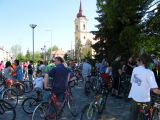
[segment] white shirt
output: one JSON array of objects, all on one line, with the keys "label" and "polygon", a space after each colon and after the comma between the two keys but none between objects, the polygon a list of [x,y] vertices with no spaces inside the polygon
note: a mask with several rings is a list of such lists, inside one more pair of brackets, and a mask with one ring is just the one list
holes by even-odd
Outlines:
[{"label": "white shirt", "polygon": [[86,76],[90,75],[91,71],[91,65],[90,64],[85,62],[84,64],[83,62],[82,69],[82,76]]},{"label": "white shirt", "polygon": [[40,77],[36,78],[33,82],[34,88],[40,87],[39,88],[43,89],[43,84],[44,78],[43,77]]},{"label": "white shirt", "polygon": [[156,83],[154,74],[151,70],[147,69],[143,66],[137,66],[139,67],[135,67],[133,70],[131,78],[131,82],[132,86],[129,94],[129,98],[131,98],[137,102],[150,102],[151,98],[150,97],[150,89],[153,88],[158,88],[157,83]]}]

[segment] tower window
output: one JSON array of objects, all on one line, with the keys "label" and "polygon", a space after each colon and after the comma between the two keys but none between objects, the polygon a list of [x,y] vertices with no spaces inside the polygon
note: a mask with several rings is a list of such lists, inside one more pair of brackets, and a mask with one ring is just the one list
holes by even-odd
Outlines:
[{"label": "tower window", "polygon": [[85,24],[83,24],[83,30],[85,30]]},{"label": "tower window", "polygon": [[76,25],[76,31],[78,31],[78,25]]},{"label": "tower window", "polygon": [[85,35],[84,38],[85,39],[86,39]]}]

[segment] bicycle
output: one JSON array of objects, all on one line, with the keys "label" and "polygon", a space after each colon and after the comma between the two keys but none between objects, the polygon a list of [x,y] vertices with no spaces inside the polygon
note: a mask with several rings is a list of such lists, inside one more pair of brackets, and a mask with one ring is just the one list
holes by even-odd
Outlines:
[{"label": "bicycle", "polygon": [[12,86],[13,90],[14,88],[16,92],[17,92],[18,96],[22,96],[25,92],[25,88],[23,84],[24,83],[18,82],[20,81],[15,81],[13,85]]},{"label": "bicycle", "polygon": [[35,109],[32,116],[32,120],[42,120],[46,119],[45,120],[49,119],[56,120],[62,115],[64,107],[65,107],[65,104],[67,104],[70,112],[73,117],[76,117],[78,114],[77,109],[78,111],[78,108],[73,97],[70,93],[69,93],[68,88],[65,93],[65,97],[63,102],[60,104],[56,96],[52,91],[52,94],[50,96],[49,102],[43,102],[38,105]]},{"label": "bicycle", "polygon": [[94,91],[96,91],[98,89],[99,85],[100,78],[88,76],[84,79],[87,79],[85,80],[85,84],[84,91],[87,96],[89,94],[91,90]]},{"label": "bicycle", "polygon": [[24,86],[25,91],[23,92],[27,93],[31,92],[33,89],[33,83],[32,82],[28,80],[24,80],[23,82],[22,80],[22,83]]},{"label": "bicycle", "polygon": [[160,120],[160,101],[158,100],[156,100],[153,105],[149,105],[145,103],[137,103],[138,107],[139,105],[139,110],[138,119],[136,120]]},{"label": "bicycle", "polygon": [[9,103],[3,100],[0,100],[0,120],[15,120],[16,118],[16,112],[13,106]]},{"label": "bicycle", "polygon": [[[35,95],[32,95],[32,97],[29,97],[25,99],[22,103],[22,108],[24,111],[25,112],[28,114],[32,114],[37,105],[39,105],[43,100],[43,98],[39,98],[37,97],[39,96],[33,97]],[[43,90],[42,93],[40,93],[42,97],[43,95]],[[49,91],[51,90],[46,90],[45,88],[45,91]],[[39,92],[41,91],[37,91]],[[38,93],[36,94],[38,95]]]},{"label": "bicycle", "polygon": [[99,116],[99,113],[100,115],[103,111],[105,107],[107,98],[109,93],[109,92],[110,91],[105,88],[105,84],[103,83],[101,83],[100,86],[101,89],[98,90],[96,94],[97,94],[94,98],[94,100],[90,103],[84,106],[84,108],[82,110],[80,120],[97,120]]},{"label": "bicycle", "polygon": [[1,95],[1,99],[5,100],[6,101],[11,104],[14,108],[17,106],[18,102],[18,96],[16,91],[11,87],[13,83],[13,80],[6,80],[4,77],[3,79],[0,86],[1,86],[1,90],[0,91]]}]

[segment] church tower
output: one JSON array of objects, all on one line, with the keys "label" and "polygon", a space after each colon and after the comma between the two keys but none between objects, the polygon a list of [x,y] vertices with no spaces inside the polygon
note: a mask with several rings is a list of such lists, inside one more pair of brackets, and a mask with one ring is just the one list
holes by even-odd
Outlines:
[{"label": "church tower", "polygon": [[88,32],[87,28],[88,26],[87,24],[88,20],[84,14],[83,15],[82,4],[81,0],[80,0],[80,4],[79,11],[77,14],[75,21],[75,58],[78,60],[80,60],[80,53],[81,49],[86,43],[88,36]]}]

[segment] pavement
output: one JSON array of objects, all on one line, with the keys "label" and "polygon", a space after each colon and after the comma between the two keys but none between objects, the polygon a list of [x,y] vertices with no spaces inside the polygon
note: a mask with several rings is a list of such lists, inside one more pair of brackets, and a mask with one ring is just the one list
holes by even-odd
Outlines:
[{"label": "pavement", "polygon": [[[129,114],[129,102],[127,102],[123,99],[118,99],[109,95],[107,101],[105,109],[103,113],[98,120],[129,120],[127,118]],[[93,100],[93,95],[92,93],[88,96],[85,95],[82,83],[81,83],[77,86],[74,87],[72,91],[75,98],[76,98],[79,109],[78,108],[79,112],[80,112],[84,106],[88,103]],[[18,104],[16,108],[16,120],[31,120],[32,115],[28,115],[28,114],[24,112],[21,106],[21,105],[23,101],[26,97],[28,95],[24,95],[19,98],[19,100]],[[72,117],[72,116],[67,108],[66,109],[60,119],[61,120],[80,120],[80,114],[76,117]]]}]

